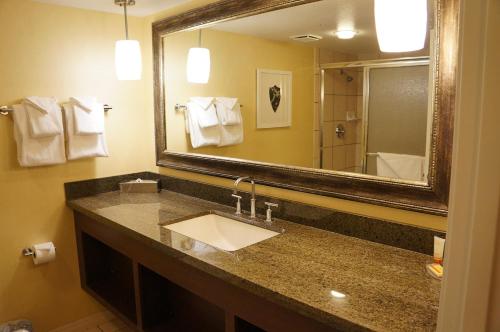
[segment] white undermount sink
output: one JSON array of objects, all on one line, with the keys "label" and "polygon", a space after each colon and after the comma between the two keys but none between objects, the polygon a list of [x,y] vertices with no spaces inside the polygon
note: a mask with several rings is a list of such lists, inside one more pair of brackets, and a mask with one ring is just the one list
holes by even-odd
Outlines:
[{"label": "white undermount sink", "polygon": [[219,249],[227,251],[235,251],[273,237],[280,234],[280,233],[248,224],[216,214],[211,213],[172,224],[163,226],[165,228],[175,232],[207,244]]}]

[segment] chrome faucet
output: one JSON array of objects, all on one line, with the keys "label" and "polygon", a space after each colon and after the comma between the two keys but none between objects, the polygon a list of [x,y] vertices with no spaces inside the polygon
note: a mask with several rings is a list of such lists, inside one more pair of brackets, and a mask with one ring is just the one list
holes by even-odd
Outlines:
[{"label": "chrome faucet", "polygon": [[[255,204],[256,206],[255,189],[255,182],[253,178],[251,177],[245,176],[247,177],[239,177],[234,183],[234,191],[232,196],[238,198],[238,202],[237,206],[239,206],[241,197],[241,196],[236,195],[238,194],[238,186],[240,182],[244,181],[248,181],[252,186],[251,207],[250,216],[252,219],[256,218],[256,211]],[[237,208],[237,215],[239,211],[241,213],[240,209]]]}]

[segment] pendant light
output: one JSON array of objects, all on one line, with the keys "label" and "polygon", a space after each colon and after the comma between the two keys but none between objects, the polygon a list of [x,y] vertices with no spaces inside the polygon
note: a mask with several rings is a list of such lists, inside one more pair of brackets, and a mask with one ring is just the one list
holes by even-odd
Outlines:
[{"label": "pendant light", "polygon": [[374,10],[375,14],[376,32],[380,50],[383,52],[407,52],[420,50],[424,48],[427,29],[427,0],[375,0]]},{"label": "pendant light", "polygon": [[118,80],[140,80],[142,73],[142,61],[140,43],[136,40],[129,40],[128,29],[127,6],[135,5],[135,0],[115,0],[115,4],[124,7],[125,29],[126,40],[118,40],[115,45],[115,67]]},{"label": "pendant light", "polygon": [[192,48],[189,49],[186,69],[188,82],[193,83],[205,84],[209,82],[211,64],[210,53],[209,49],[201,47],[201,36],[202,32],[200,28],[198,39],[198,47]]}]

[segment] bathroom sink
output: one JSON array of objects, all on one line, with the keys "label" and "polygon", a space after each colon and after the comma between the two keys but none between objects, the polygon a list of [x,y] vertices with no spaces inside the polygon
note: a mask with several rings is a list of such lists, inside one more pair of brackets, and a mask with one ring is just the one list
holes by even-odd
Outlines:
[{"label": "bathroom sink", "polygon": [[216,248],[226,251],[235,251],[268,239],[280,234],[274,231],[248,224],[214,213],[209,213],[204,215],[195,217],[169,225],[161,226],[167,229],[191,238],[205,243]]}]

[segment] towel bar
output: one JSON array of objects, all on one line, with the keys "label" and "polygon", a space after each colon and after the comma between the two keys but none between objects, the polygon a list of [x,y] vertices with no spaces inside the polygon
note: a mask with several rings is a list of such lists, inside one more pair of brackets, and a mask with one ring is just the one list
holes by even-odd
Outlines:
[{"label": "towel bar", "polygon": [[[14,111],[13,108],[6,106],[0,106],[0,114],[3,115],[7,115],[13,112]],[[104,104],[104,111],[107,112],[110,110],[112,110],[112,107],[107,104]]]},{"label": "towel bar", "polygon": [[[187,106],[185,105],[180,104],[176,104],[174,107],[175,111],[178,112],[183,112],[187,110]],[[240,108],[243,108],[243,105],[240,104]]]}]

